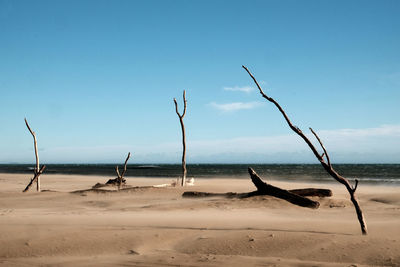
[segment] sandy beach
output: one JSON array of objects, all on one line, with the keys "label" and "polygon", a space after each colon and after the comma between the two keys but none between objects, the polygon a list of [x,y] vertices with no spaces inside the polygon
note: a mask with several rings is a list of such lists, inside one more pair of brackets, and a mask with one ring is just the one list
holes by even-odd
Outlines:
[{"label": "sandy beach", "polygon": [[[98,182],[104,183],[108,178],[97,176],[62,175],[43,175],[41,181],[44,192],[36,193],[34,189],[27,193],[21,192],[31,177],[25,174],[0,174],[0,266],[244,266],[400,266],[400,187],[360,185],[357,191],[369,230],[369,235],[362,236],[353,207],[343,186],[339,184],[311,184],[273,181],[274,185],[287,189],[311,187],[329,188],[334,192],[331,198],[312,197],[321,203],[320,209],[311,209],[295,206],[283,200],[267,196],[260,196],[244,199],[228,199],[219,197],[195,199],[181,197],[182,193],[189,190],[216,192],[249,192],[255,189],[250,179],[196,179],[195,186],[184,188],[152,188],[118,192],[99,193],[95,192],[70,193],[77,190],[88,189]],[[148,178],[128,178],[128,185],[140,186],[170,183],[172,179]]]}]

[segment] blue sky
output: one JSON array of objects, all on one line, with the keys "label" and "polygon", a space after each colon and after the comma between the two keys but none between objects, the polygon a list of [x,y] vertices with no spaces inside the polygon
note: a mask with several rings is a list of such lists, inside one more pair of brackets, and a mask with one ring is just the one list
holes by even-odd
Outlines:
[{"label": "blue sky", "polygon": [[12,1],[0,0],[0,163],[26,163],[34,161],[32,139],[24,124],[25,116],[37,134],[42,163],[84,163],[122,162],[128,151],[132,152],[132,163],[179,163],[181,151],[181,133],[173,102],[175,96],[182,109],[182,90],[187,90],[188,107],[185,122],[187,132],[188,162],[318,163],[304,143],[292,133],[275,107],[261,98],[250,78],[240,65],[246,65],[261,83],[266,93],[280,102],[294,123],[305,131],[311,126],[319,133],[334,162],[400,163],[400,1]]}]

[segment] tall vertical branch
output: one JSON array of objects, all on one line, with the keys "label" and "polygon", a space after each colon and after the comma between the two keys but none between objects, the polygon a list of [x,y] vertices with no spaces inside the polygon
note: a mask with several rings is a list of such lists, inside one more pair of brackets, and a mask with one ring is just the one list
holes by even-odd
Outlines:
[{"label": "tall vertical branch", "polygon": [[[360,225],[362,233],[365,235],[367,234],[367,227],[364,219],[363,214],[355,194],[356,188],[357,190],[358,180],[355,181],[355,185],[356,186],[352,187],[347,179],[340,175],[334,170],[332,166],[327,152],[323,144],[317,134],[310,128],[311,131],[316,138],[325,153],[320,154],[311,142],[298,127],[293,125],[289,118],[286,114],[282,107],[274,99],[270,97],[265,94],[255,78],[248,69],[246,66],[242,66],[250,76],[253,80],[258,88],[261,95],[264,98],[275,105],[281,113],[289,126],[292,130],[304,140],[312,151],[323,167],[327,172],[330,175],[337,181],[345,186],[350,195],[351,202],[352,202],[355,208],[356,212]],[[326,163],[323,156],[326,156],[327,161]]]},{"label": "tall vertical branch", "polygon": [[120,190],[123,182],[124,182],[123,176],[124,176],[127,170],[127,163],[130,157],[130,152],[129,152],[126,159],[124,164],[124,168],[122,174],[120,174],[119,169],[117,164],[116,168],[116,172],[118,177],[118,190]]},{"label": "tall vertical branch", "polygon": [[186,182],[187,171],[186,166],[186,144],[185,129],[183,119],[186,113],[187,103],[185,89],[183,92],[183,97],[184,107],[182,115],[179,113],[178,108],[177,100],[175,98],[173,99],[175,106],[176,114],[178,115],[180,122],[182,133],[182,143],[183,147],[182,158],[182,177],[181,186],[184,186]]},{"label": "tall vertical branch", "polygon": [[32,178],[30,182],[23,191],[24,192],[28,191],[33,183],[34,182],[38,183],[37,184],[37,191],[39,192],[41,191],[40,186],[40,175],[45,171],[43,170],[47,167],[45,165],[40,168],[39,163],[39,158],[37,145],[37,141],[35,132],[31,129],[26,119],[26,117],[24,120],[27,127],[29,131],[33,137],[34,143],[35,156],[36,160],[36,164],[34,170],[34,177]]}]

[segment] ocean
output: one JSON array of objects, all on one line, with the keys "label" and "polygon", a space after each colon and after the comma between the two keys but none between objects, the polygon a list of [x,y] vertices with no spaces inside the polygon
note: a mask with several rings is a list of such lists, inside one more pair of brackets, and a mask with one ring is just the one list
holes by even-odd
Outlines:
[{"label": "ocean", "polygon": [[[267,181],[274,180],[316,182],[335,182],[334,179],[327,174],[321,165],[317,164],[187,164],[188,177],[203,178],[231,178],[244,179],[249,178],[247,171],[247,167],[252,167],[259,175]],[[337,172],[350,180],[357,178],[361,183],[393,185],[400,186],[400,164],[335,164],[334,167]],[[45,174],[67,174],[98,175],[110,178],[116,177],[115,168],[115,164],[47,164]],[[161,177],[176,178],[181,175],[181,164],[128,164],[127,169],[126,177]],[[24,173],[31,174],[33,170],[33,164],[0,164],[0,173]],[[119,169],[124,168],[120,164]]]}]

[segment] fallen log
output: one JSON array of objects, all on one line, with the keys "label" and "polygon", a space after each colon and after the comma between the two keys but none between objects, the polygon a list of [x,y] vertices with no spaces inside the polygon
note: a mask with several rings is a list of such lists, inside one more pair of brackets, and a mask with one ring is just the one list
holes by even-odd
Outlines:
[{"label": "fallen log", "polygon": [[330,189],[312,188],[306,188],[302,189],[297,189],[287,190],[290,192],[294,194],[296,194],[300,196],[309,196],[326,197],[330,197],[332,196],[332,192]]},{"label": "fallen log", "polygon": [[[246,198],[254,196],[267,195],[269,195],[265,192],[261,191],[256,191],[245,193],[235,193],[237,192],[220,193],[203,192],[195,191],[185,191],[182,196],[185,197],[199,198],[206,197],[215,197],[238,198]],[[332,191],[328,189],[314,188],[305,188],[303,189],[295,189],[287,190],[291,193],[301,196],[305,197],[309,196],[324,197],[331,197],[332,195]]]},{"label": "fallen log", "polygon": [[332,196],[332,192],[328,189],[310,188],[301,189],[285,190],[268,184],[263,181],[252,168],[248,168],[251,179],[257,190],[252,192],[244,193],[236,193],[232,192],[224,193],[196,192],[198,191],[187,191],[183,193],[182,197],[191,197],[195,198],[206,197],[215,197],[238,198],[246,198],[254,196],[264,195],[268,195],[283,199],[293,204],[298,205],[303,207],[314,208],[318,208],[320,204],[316,201],[307,198],[304,196],[312,196],[327,197]]},{"label": "fallen log", "polygon": [[93,187],[89,189],[79,190],[73,191],[69,193],[76,194],[81,194],[90,192],[101,193],[118,193],[123,191],[126,192],[137,191],[151,189],[155,188],[158,189],[157,187],[151,186],[142,186],[126,187],[119,190],[115,190],[103,189],[100,187],[102,186],[98,187],[93,186]]},{"label": "fallen log", "polygon": [[265,192],[266,195],[270,195],[278,198],[283,199],[293,204],[298,205],[303,207],[314,208],[318,208],[320,204],[318,202],[292,193],[287,190],[282,189],[268,184],[262,181],[261,179],[253,169],[249,167],[248,171],[252,180],[252,181],[256,187],[258,192]]}]

